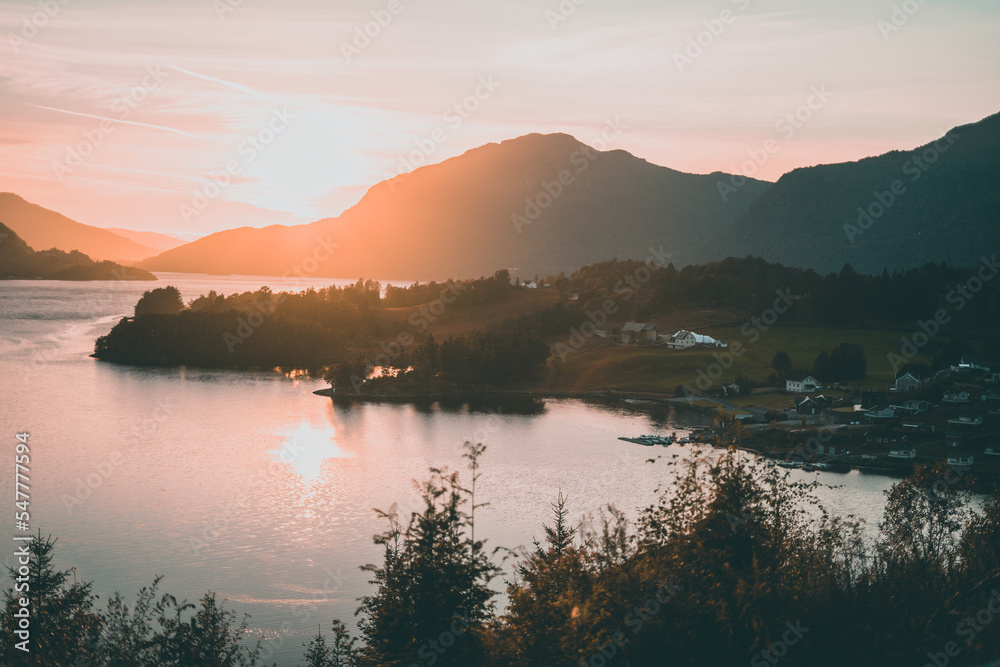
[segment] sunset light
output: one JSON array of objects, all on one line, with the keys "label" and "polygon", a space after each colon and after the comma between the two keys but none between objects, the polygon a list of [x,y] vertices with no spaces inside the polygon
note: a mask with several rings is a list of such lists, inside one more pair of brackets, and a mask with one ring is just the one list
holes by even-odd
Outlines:
[{"label": "sunset light", "polygon": [[0,0],[0,417],[8,545],[0,573],[0,667],[1000,667],[1000,17],[997,0],[364,0]]}]

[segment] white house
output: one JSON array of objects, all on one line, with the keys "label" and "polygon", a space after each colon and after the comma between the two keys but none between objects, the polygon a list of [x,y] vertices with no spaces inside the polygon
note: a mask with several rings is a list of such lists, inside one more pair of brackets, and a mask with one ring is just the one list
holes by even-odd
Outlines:
[{"label": "white house", "polygon": [[668,348],[673,349],[686,349],[695,346],[697,339],[695,334],[689,331],[681,330],[668,337],[666,343]]},{"label": "white house", "polygon": [[800,380],[786,380],[786,390],[795,393],[810,393],[816,391],[822,387],[818,380],[810,375]]},{"label": "white house", "polygon": [[666,345],[670,349],[686,349],[697,345],[701,345],[724,348],[729,347],[725,341],[716,340],[710,336],[699,334],[685,330],[681,330],[672,335],[661,335],[665,340]]}]

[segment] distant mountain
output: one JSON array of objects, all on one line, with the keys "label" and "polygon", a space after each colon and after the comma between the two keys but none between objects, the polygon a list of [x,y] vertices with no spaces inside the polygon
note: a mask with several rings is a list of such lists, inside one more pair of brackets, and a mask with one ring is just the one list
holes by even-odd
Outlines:
[{"label": "distant mountain", "polygon": [[534,134],[471,150],[460,156],[374,185],[358,204],[338,217],[305,225],[239,229],[218,233],[169,251],[141,264],[151,270],[215,273],[349,277],[363,276],[393,279],[431,279],[485,276],[500,268],[510,268],[523,277],[572,270],[586,264],[614,257],[647,258],[651,245],[671,253],[690,248],[731,225],[771,184],[752,179],[725,202],[716,187],[725,174],[692,175],[657,166],[621,150],[599,152],[564,134]]},{"label": "distant mountain", "polygon": [[27,201],[14,193],[0,193],[0,219],[31,247],[43,249],[57,248],[66,251],[77,250],[97,260],[136,261],[156,255],[159,251],[118,235],[108,230],[86,225]]},{"label": "distant mountain", "polygon": [[839,271],[847,262],[858,272],[871,273],[916,267],[928,262],[945,262],[958,266],[978,264],[983,254],[993,254],[1000,246],[1000,113],[973,124],[957,127],[938,140],[910,151],[896,151],[858,161],[797,169],[783,176],[732,225],[683,259],[695,264],[732,256],[755,255],[774,262],[825,272]]},{"label": "distant mountain", "polygon": [[137,231],[120,228],[105,228],[109,231],[117,235],[151,249],[157,253],[161,253],[179,246],[183,245],[188,242],[182,238],[171,235],[154,232],[142,231]]},{"label": "distant mountain", "polygon": [[94,280],[157,280],[154,275],[144,270],[127,267],[108,261],[95,262],[80,251],[65,252],[55,249],[36,252],[8,226],[0,222],[0,279]]}]

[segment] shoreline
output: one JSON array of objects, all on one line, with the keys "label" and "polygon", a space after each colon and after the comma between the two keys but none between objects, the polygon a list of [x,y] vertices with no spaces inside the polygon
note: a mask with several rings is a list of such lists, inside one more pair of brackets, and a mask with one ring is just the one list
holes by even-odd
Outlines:
[{"label": "shoreline", "polygon": [[[399,394],[395,395],[379,394],[336,394],[332,388],[315,390],[312,394],[336,401],[367,403],[426,403],[486,400],[506,397],[537,400],[552,399],[567,399],[601,401],[622,401],[641,411],[644,407],[672,407],[708,415],[717,415],[720,406],[712,407],[694,404],[691,399],[679,399],[669,395],[640,392],[608,391],[578,392],[564,392],[537,390],[467,390],[429,394]],[[842,455],[830,458],[815,457],[817,463],[828,464],[827,472],[846,473],[852,470],[902,479],[912,474],[916,465],[946,463],[946,459],[930,458],[923,460],[903,461],[881,460],[874,462],[863,462],[854,458],[862,455],[857,454],[847,461]],[[977,471],[952,467],[959,477],[974,477],[992,489],[1000,485],[1000,473],[991,471]],[[765,452],[749,447],[739,447],[744,451],[774,462],[790,460],[797,450],[791,447],[787,452]],[[691,443],[719,447],[713,442],[698,440]],[[754,430],[758,432],[772,430],[766,425]]]}]

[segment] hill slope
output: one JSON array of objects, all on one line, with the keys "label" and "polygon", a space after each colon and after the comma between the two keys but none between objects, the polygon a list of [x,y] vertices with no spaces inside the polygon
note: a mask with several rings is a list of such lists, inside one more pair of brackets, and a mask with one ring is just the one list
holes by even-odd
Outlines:
[{"label": "hill slope", "polygon": [[[672,252],[693,246],[733,223],[770,184],[752,180],[725,203],[715,187],[721,175],[690,175],[654,165],[623,151],[596,152],[568,135],[531,135],[474,149],[458,157],[376,184],[356,206],[339,217],[301,226],[235,230],[214,234],[143,262],[150,270],[281,275],[299,270],[316,276],[349,277],[361,275],[395,279],[430,279],[487,275],[499,268],[510,268],[522,276],[572,270],[582,265],[617,256],[645,259],[650,245]],[[332,243],[339,246],[326,261],[327,249]]]},{"label": "hill slope", "polygon": [[959,266],[978,264],[983,253],[1000,246],[1000,113],[973,124],[957,127],[941,139],[911,151],[896,151],[858,161],[797,169],[783,176],[732,226],[683,259],[697,263],[735,256],[756,255],[770,261],[826,272],[839,271],[846,262],[859,272],[870,273],[909,268],[940,261]]},{"label": "hill slope", "polygon": [[109,231],[117,235],[149,248],[156,253],[160,253],[183,245],[188,241],[169,235],[156,232],[138,231],[120,228],[105,228]]},{"label": "hill slope", "polygon": [[0,222],[0,279],[90,280],[156,280],[155,276],[143,270],[119,265],[110,261],[95,262],[84,254],[74,250],[68,253],[55,249],[36,252],[8,226]]},{"label": "hill slope", "polygon": [[155,255],[158,251],[118,235],[108,230],[80,223],[60,214],[31,203],[12,193],[0,193],[0,219],[31,247],[43,249],[56,248],[67,251],[77,250],[97,260],[136,261]]}]

